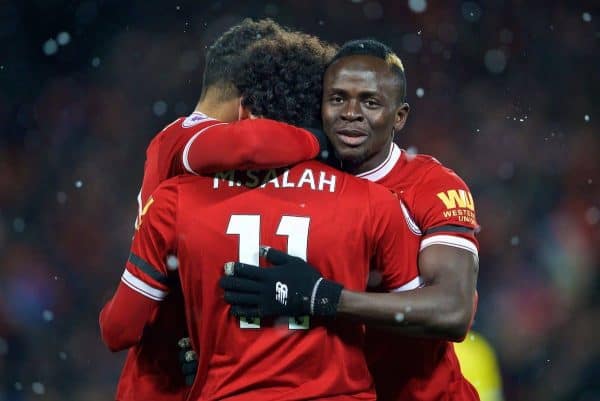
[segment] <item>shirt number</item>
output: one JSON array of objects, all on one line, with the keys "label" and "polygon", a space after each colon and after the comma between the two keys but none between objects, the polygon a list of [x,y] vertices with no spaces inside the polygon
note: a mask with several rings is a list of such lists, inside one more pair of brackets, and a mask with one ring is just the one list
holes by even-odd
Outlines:
[{"label": "shirt number", "polygon": [[[239,236],[239,251],[238,260],[243,263],[255,265],[259,265],[260,227],[261,219],[261,215],[232,215],[229,221],[226,233]],[[291,255],[301,258],[306,261],[307,257],[308,231],[309,233],[310,217],[289,216],[285,215],[281,218],[275,235],[287,236],[287,252]],[[309,316],[303,316],[296,318],[291,316],[288,320],[288,328],[291,330],[305,330],[309,328]],[[260,318],[250,319],[240,318],[240,328],[260,328]]]}]

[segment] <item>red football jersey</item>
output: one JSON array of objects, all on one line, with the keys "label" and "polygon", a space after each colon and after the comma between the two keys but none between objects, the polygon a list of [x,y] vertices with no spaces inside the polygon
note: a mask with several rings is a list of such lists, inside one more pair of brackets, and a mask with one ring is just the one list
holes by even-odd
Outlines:
[{"label": "red football jersey", "polygon": [[[453,246],[467,250],[478,256],[478,244],[473,232],[477,227],[473,198],[466,184],[451,170],[446,168],[432,157],[425,155],[409,155],[394,144],[391,148],[387,158],[380,166],[358,176],[379,183],[397,192],[406,205],[402,211],[412,216],[411,228],[416,233],[423,233],[423,238],[418,250],[434,244]],[[451,342],[409,338],[400,339],[395,335],[371,329],[367,341],[367,351],[380,399],[397,401],[478,400],[477,392],[463,377]],[[259,163],[276,166],[275,160],[279,160],[283,166],[297,161],[296,156],[288,154],[290,136],[267,136],[264,132],[261,139],[255,136],[248,140],[242,137],[236,142],[229,142],[224,137],[221,149],[215,149],[218,155],[227,155],[230,148],[250,146],[258,140],[269,145],[260,151],[262,159]],[[299,155],[314,153],[315,140],[309,132],[298,132],[294,138],[304,136],[304,143],[298,143],[295,149]],[[188,161],[198,171],[208,171],[216,166],[208,166],[204,160],[207,156],[200,152]],[[235,161],[230,161],[231,165],[236,166]]]},{"label": "red football jersey", "polygon": [[173,267],[177,266],[183,290],[189,330],[194,348],[199,351],[199,370],[189,399],[278,400],[330,399],[334,400],[375,399],[372,382],[363,353],[364,327],[359,323],[313,318],[242,321],[230,315],[218,283],[225,263],[234,260],[255,264],[259,263],[259,244],[267,244],[306,259],[320,270],[324,277],[337,281],[350,290],[365,291],[370,267],[378,270],[385,289],[415,288],[420,284],[416,267],[419,236],[409,229],[398,199],[386,189],[335,170],[319,162],[305,162],[286,170],[269,170],[260,174],[255,171],[221,173],[212,178],[187,176],[177,177],[162,184],[149,201],[132,244],[132,253],[122,279],[125,284],[147,297],[158,300],[165,298],[171,287],[164,284]]},{"label": "red football jersey", "polygon": [[[248,152],[256,153],[253,147],[266,146],[254,137],[263,132],[268,132],[275,136],[285,138],[294,146],[286,151],[269,152],[275,166],[289,159],[302,160],[313,157],[318,150],[318,144],[310,134],[302,129],[268,119],[244,120],[231,123],[224,123],[197,112],[188,116],[177,119],[154,137],[147,149],[143,182],[138,198],[138,218],[135,223],[137,227],[150,195],[162,181],[179,174],[192,171],[187,162],[188,154],[202,159],[206,169],[214,169],[215,165],[225,168],[253,166],[244,162],[248,159]],[[156,401],[182,401],[186,399],[187,391],[178,358],[177,340],[187,335],[185,327],[185,317],[181,293],[175,285],[171,295],[161,303],[156,319],[145,331],[140,343],[129,350],[118,384],[116,398],[119,401],[151,400]],[[244,146],[229,148],[226,154],[222,152],[225,143],[230,141],[244,143]],[[257,155],[256,161],[263,165],[270,165]]]},{"label": "red football jersey", "polygon": [[[398,193],[412,215],[411,229],[422,235],[420,250],[434,244],[439,244],[461,248],[478,255],[478,244],[474,234],[478,227],[473,199],[468,187],[452,170],[446,168],[433,157],[425,155],[410,155],[393,144],[387,159],[379,167],[357,176],[378,183]],[[479,400],[476,390],[463,376],[451,342],[429,339],[399,338],[369,327],[367,331],[366,353],[376,385],[378,399],[386,401],[432,401],[436,400],[461,401]]]}]

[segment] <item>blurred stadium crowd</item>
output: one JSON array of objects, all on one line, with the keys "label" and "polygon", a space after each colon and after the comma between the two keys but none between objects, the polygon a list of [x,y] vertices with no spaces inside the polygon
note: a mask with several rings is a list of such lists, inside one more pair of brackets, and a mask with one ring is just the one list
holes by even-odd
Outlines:
[{"label": "blurred stadium crowd", "polygon": [[338,43],[369,35],[390,44],[402,58],[406,68],[412,112],[397,140],[403,147],[433,155],[458,172],[473,189],[480,226],[479,308],[474,327],[488,338],[498,352],[506,400],[587,401],[600,400],[600,302],[599,298],[600,230],[600,138],[599,131],[600,13],[581,2],[470,1],[446,2],[368,0],[276,1],[196,1],[164,2],[100,0],[69,1],[53,0],[0,2],[0,254],[0,401],[45,400],[107,400],[113,395],[123,356],[112,355],[103,347],[98,334],[97,313],[114,288],[122,271],[132,234],[146,145],[154,134],[178,116],[191,112],[199,95],[205,47],[225,29],[245,17],[271,17],[281,23]]}]

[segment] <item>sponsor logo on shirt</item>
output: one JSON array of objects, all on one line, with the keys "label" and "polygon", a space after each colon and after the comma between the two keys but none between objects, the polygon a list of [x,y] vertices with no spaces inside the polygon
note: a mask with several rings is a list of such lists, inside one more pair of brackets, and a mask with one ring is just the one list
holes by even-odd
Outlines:
[{"label": "sponsor logo on shirt", "polygon": [[470,192],[461,189],[457,190],[452,190],[444,191],[437,194],[438,198],[443,202],[447,209],[466,208],[474,211],[474,205],[473,198]]},{"label": "sponsor logo on shirt", "polygon": [[436,195],[442,202],[447,209],[443,213],[445,218],[450,219],[454,218],[460,222],[476,225],[474,201],[471,193],[462,189],[454,189],[446,191],[440,192]]}]

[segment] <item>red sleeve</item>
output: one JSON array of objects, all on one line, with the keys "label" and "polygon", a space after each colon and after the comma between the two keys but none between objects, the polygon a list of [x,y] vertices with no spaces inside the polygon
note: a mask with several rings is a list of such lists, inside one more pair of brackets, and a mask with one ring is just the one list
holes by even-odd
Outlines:
[{"label": "red sleeve", "polygon": [[138,208],[138,213],[136,223],[136,229],[138,228],[140,216],[145,205],[149,197],[165,178],[160,172],[158,168],[158,149],[160,145],[161,136],[159,135],[152,140],[146,151],[146,158],[144,166],[144,173],[141,188],[137,198]]},{"label": "red sleeve", "polygon": [[261,169],[283,167],[315,158],[320,150],[319,140],[309,131],[283,123],[267,119],[247,119],[235,122],[213,125],[195,134],[186,145],[183,154],[183,164],[187,172],[202,175],[233,169],[245,170],[250,169]]},{"label": "red sleeve", "polygon": [[143,335],[143,331],[147,323],[151,321],[159,302],[142,295],[138,292],[133,290],[122,282],[120,282],[118,288],[113,296],[102,309],[99,320],[101,335],[104,342],[109,349],[114,352],[128,348],[138,343]]},{"label": "red sleeve", "polygon": [[415,217],[423,233],[423,238],[421,244],[421,249],[434,244],[438,244],[458,247],[473,252],[476,256],[478,252],[478,244],[475,234],[479,227],[477,222],[473,197],[468,187],[462,179],[451,170],[439,165],[429,170],[415,193],[414,206]]},{"label": "red sleeve", "polygon": [[[173,175],[172,169],[172,165],[176,164],[174,160],[178,161],[180,166],[181,160],[180,155],[185,144],[194,131],[186,131],[181,128],[182,118],[180,118],[168,125],[152,139],[146,150],[146,156],[142,184],[137,198],[138,210],[138,214],[135,226],[137,230],[139,223],[139,219],[148,199],[161,183]],[[184,173],[182,168],[179,174]]]},{"label": "red sleeve", "polygon": [[177,191],[176,179],[162,183],[149,199],[140,215],[138,228],[135,234],[128,259],[118,288],[114,296],[104,307],[100,316],[100,324],[103,340],[112,351],[126,348],[138,342],[143,332],[144,326],[152,321],[154,311],[158,302],[163,300],[168,295],[171,279],[167,265],[168,256],[176,256],[176,239],[175,234]]},{"label": "red sleeve", "polygon": [[377,280],[377,287],[390,291],[402,291],[417,288],[422,284],[418,274],[417,253],[420,236],[409,228],[401,207],[401,201],[385,188],[372,185],[370,193],[371,197],[370,203],[374,234],[373,233],[375,252],[371,267],[380,273],[381,280]]}]

